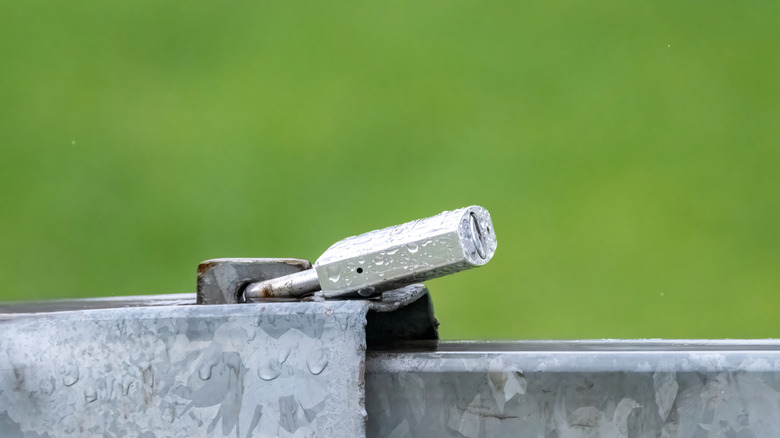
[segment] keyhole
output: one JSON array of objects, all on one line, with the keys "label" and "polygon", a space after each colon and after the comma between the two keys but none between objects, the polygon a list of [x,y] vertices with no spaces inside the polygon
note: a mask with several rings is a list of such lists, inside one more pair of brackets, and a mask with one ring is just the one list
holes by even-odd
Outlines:
[{"label": "keyhole", "polygon": [[478,221],[476,214],[472,212],[470,215],[471,222],[470,220],[472,238],[477,252],[482,259],[486,259],[486,244],[481,230]]}]

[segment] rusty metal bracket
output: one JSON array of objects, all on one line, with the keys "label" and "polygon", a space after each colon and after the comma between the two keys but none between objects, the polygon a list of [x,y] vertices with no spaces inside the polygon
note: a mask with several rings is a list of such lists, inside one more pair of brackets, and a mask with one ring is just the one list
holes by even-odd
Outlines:
[{"label": "rusty metal bracket", "polygon": [[268,280],[313,268],[311,263],[303,259],[283,258],[221,258],[208,260],[199,264],[197,272],[197,304],[233,304],[245,302],[242,289],[250,283]]}]

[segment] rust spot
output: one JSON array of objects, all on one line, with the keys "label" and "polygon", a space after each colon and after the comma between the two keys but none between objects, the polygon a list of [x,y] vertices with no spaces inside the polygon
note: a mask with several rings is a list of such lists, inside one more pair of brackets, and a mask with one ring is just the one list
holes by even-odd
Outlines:
[{"label": "rust spot", "polygon": [[219,264],[219,262],[211,261],[205,261],[199,264],[197,269],[198,275],[202,275],[209,270]]},{"label": "rust spot", "polygon": [[274,298],[275,296],[272,286],[268,284],[262,287],[258,292],[260,297],[263,298]]}]

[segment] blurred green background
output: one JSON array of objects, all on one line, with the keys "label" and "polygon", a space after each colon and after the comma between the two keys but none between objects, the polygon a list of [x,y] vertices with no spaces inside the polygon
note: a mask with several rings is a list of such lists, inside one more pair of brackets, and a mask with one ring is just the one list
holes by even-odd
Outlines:
[{"label": "blurred green background", "polygon": [[347,236],[473,204],[490,209],[500,242],[495,259],[483,268],[429,282],[444,338],[780,337],[780,2],[549,2],[541,1],[255,2],[79,1],[63,3],[3,0],[0,6],[0,297],[4,300],[194,292],[196,264],[215,257],[299,257],[313,260],[332,243]]}]

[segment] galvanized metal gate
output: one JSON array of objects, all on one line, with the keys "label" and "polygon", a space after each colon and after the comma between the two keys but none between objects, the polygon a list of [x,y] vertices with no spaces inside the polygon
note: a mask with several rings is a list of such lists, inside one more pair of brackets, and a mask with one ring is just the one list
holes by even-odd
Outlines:
[{"label": "galvanized metal gate", "polygon": [[780,342],[773,341],[606,341],[483,343],[446,343],[435,341],[435,326],[428,294],[419,285],[392,299],[381,301],[338,301],[197,306],[192,295],[73,301],[4,309],[0,322],[0,437],[178,437],[183,436],[280,437],[511,437],[745,437],[780,436]]}]

